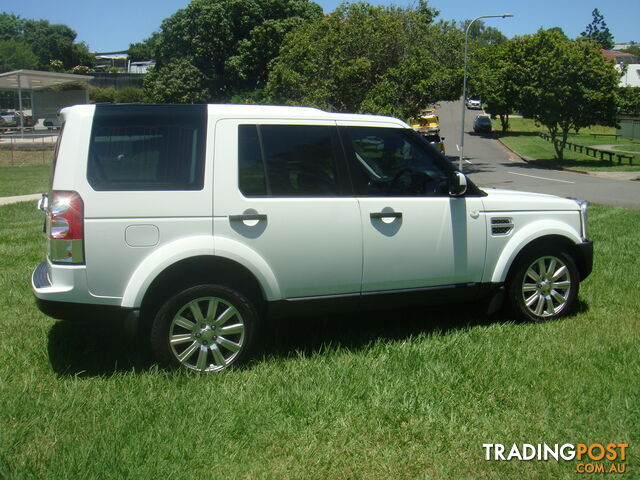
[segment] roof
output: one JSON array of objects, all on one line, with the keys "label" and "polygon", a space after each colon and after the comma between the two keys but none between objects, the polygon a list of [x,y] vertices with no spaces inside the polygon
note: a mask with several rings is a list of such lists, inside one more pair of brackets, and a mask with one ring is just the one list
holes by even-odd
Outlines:
[{"label": "roof", "polygon": [[626,61],[630,63],[635,62],[636,58],[633,54],[626,52],[622,52],[614,50],[602,50],[602,53],[605,58],[619,62],[617,63]]},{"label": "roof", "polygon": [[[400,127],[409,127],[405,123],[396,118],[383,116],[326,112],[315,108],[290,106],[246,105],[220,104],[207,104],[208,115],[231,119],[264,119],[275,120],[280,119],[297,121],[297,120],[354,122],[355,125],[364,122],[393,124]],[[166,104],[98,104],[96,105],[78,105],[64,109],[63,113],[66,114],[88,108],[129,108],[133,105],[138,109],[154,109],[159,105],[166,106]],[[190,104],[172,104],[177,108]]]},{"label": "roof", "polygon": [[92,76],[62,73],[28,70],[23,69],[0,74],[0,90],[36,90],[70,83],[81,82],[87,82],[93,78]]}]

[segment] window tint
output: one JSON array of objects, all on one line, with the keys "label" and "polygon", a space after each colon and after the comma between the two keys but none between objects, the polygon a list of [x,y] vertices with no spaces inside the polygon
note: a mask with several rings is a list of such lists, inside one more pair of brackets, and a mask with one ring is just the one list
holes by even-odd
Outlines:
[{"label": "window tint", "polygon": [[[337,180],[334,152],[337,142],[335,127],[302,125],[240,125],[239,130],[239,182],[242,193],[248,196],[258,196],[262,195],[299,197],[304,196],[331,196],[338,195],[340,191]],[[259,169],[259,161],[264,162],[264,170]]]},{"label": "window tint", "polygon": [[119,190],[199,190],[203,189],[206,112],[206,105],[169,105],[96,106],[92,129],[87,176],[92,187],[97,191]]},{"label": "window tint", "polygon": [[256,125],[239,125],[239,132],[238,158],[239,164],[239,183],[240,191],[246,196],[263,196],[267,195],[267,191],[265,179],[265,173],[258,133],[258,129]]},{"label": "window tint", "polygon": [[440,196],[447,195],[448,183],[448,172],[438,164],[438,153],[410,132],[401,129],[369,127],[344,127],[345,137],[349,147],[348,161],[354,185],[355,194],[365,196]]}]

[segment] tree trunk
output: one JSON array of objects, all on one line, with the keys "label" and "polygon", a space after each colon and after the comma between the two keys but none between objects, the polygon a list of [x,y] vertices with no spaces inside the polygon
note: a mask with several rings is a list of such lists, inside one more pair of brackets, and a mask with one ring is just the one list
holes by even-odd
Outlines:
[{"label": "tree trunk", "polygon": [[565,141],[561,141],[557,139],[558,131],[557,127],[553,128],[549,128],[549,132],[551,139],[551,143],[553,144],[557,160],[562,161],[563,159],[563,154],[564,148],[566,141],[566,136],[563,135]]},{"label": "tree trunk", "polygon": [[503,133],[507,132],[507,131],[509,127],[509,114],[499,114],[500,118],[502,130]]}]

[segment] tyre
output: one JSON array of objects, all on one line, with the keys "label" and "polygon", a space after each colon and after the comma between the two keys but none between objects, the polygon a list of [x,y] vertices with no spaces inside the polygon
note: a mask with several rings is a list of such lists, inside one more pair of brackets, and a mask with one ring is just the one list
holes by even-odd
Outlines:
[{"label": "tyre", "polygon": [[508,300],[512,309],[521,319],[538,322],[559,318],[568,314],[572,311],[575,305],[579,289],[579,274],[575,261],[566,251],[557,248],[543,247],[526,252],[517,259],[508,278],[507,283]]},{"label": "tyre", "polygon": [[220,285],[198,285],[182,291],[172,297],[159,309],[151,326],[150,339],[152,349],[159,363],[170,368],[184,368],[201,372],[211,372],[218,371],[241,364],[249,358],[255,344],[258,318],[255,307],[244,295],[236,291]]}]

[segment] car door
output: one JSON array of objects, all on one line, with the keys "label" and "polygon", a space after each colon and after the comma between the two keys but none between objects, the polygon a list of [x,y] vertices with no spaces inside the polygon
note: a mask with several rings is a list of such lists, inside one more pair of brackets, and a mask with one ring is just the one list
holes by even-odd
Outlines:
[{"label": "car door", "polygon": [[352,123],[339,123],[355,193],[360,205],[363,234],[363,294],[374,292],[464,285],[480,281],[482,277],[486,245],[486,228],[483,216],[481,198],[472,196],[453,198],[447,192],[452,168],[443,163],[448,161],[440,156],[416,134],[409,129],[363,126]]},{"label": "car door", "polygon": [[275,276],[283,297],[292,298],[347,294],[359,295],[362,269],[362,236],[358,201],[350,195],[346,169],[335,122],[304,120],[227,120],[217,121],[215,136],[214,195],[214,234],[216,238],[225,237],[246,246],[264,260]]}]

